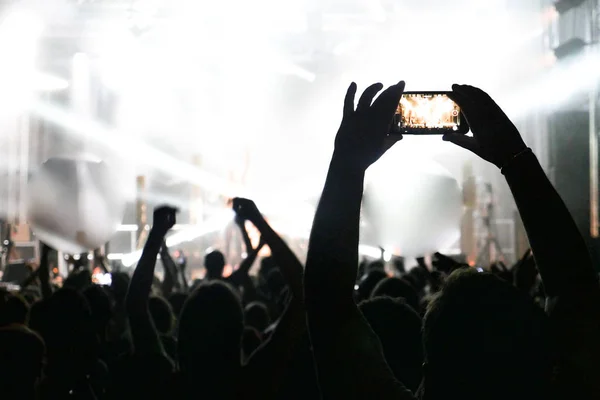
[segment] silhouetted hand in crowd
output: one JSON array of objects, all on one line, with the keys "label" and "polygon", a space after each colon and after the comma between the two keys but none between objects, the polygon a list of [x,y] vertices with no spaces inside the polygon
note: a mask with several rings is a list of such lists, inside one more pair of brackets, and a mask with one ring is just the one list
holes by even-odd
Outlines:
[{"label": "silhouetted hand in crowd", "polygon": [[512,283],[513,281],[513,273],[511,272],[503,261],[499,261],[492,263],[490,267],[490,271],[495,275],[501,279],[507,282]]},{"label": "silhouetted hand in crowd", "polygon": [[152,230],[163,236],[167,234],[170,229],[175,225],[176,221],[176,214],[178,213],[178,209],[168,206],[161,206],[156,209],[153,214],[154,220]]},{"label": "silhouetted hand in crowd", "polygon": [[42,294],[43,299],[48,299],[52,294],[52,287],[50,283],[49,255],[52,250],[52,248],[44,243],[41,243],[41,253],[39,271],[39,276]]},{"label": "silhouetted hand in crowd", "polygon": [[558,374],[555,384],[556,390],[571,397],[600,398],[600,382],[596,378],[600,373],[600,344],[597,339],[600,335],[600,286],[584,240],[566,206],[548,179],[532,151],[527,148],[515,126],[493,100],[482,90],[467,85],[454,85],[451,97],[461,108],[471,127],[473,137],[449,134],[443,138],[469,150],[499,167],[507,180],[523,222],[547,296],[546,307],[552,321],[553,334],[557,341],[555,347],[560,361],[557,367]]},{"label": "silhouetted hand in crowd", "polygon": [[[265,399],[276,398],[282,382],[282,378],[288,369],[296,347],[302,338],[306,330],[305,314],[303,301],[304,297],[303,282],[303,266],[288,246],[266,221],[252,200],[241,198],[234,198],[232,206],[239,220],[248,220],[261,232],[261,243],[268,245],[277,264],[290,290],[291,298],[274,331],[267,342],[263,343],[253,354],[244,369],[243,386],[247,387],[247,394],[249,398],[260,398]],[[260,244],[254,251],[254,258],[262,246]],[[263,378],[267,376],[268,382]],[[250,267],[244,265],[244,269]]]},{"label": "silhouetted hand in crowd", "polygon": [[130,324],[135,353],[139,355],[164,355],[164,350],[149,312],[148,305],[153,282],[156,260],[166,235],[176,222],[177,209],[169,206],[164,206],[154,209],[154,222],[141,256],[130,283],[126,299],[126,309]]},{"label": "silhouetted hand in crowd", "polygon": [[[362,315],[353,299],[354,286],[357,277],[360,211],[364,184],[364,175],[367,168],[381,157],[390,146],[386,142],[393,118],[404,89],[404,81],[385,90],[374,102],[373,97],[382,89],[382,84],[375,84],[365,90],[355,108],[356,84],[352,83],[348,89],[344,103],[343,119],[335,140],[335,147],[325,185],[316,213],[310,238],[305,280],[305,291],[308,323],[321,391],[324,399],[365,399],[369,398],[388,399],[412,398],[411,393],[401,383],[396,381],[385,360],[379,340]],[[396,136],[391,138],[390,143],[400,138]]]},{"label": "silhouetted hand in crowd", "polygon": [[352,83],[348,89],[344,103],[342,123],[336,136],[334,157],[341,163],[357,172],[364,172],[368,167],[379,159],[394,143],[403,137],[398,134],[389,136],[392,120],[400,97],[404,89],[404,81],[385,90],[373,103],[373,98],[384,86],[379,83],[373,84],[364,91],[355,108],[356,83]]},{"label": "silhouetted hand in crowd", "polygon": [[538,275],[538,271],[534,258],[530,248],[515,265],[513,268],[514,285],[521,290],[527,293],[530,293],[534,287]]},{"label": "silhouetted hand in crowd", "polygon": [[433,266],[439,271],[449,274],[458,269],[470,267],[466,264],[463,264],[458,262],[453,259],[438,252],[436,252],[432,261]]},{"label": "silhouetted hand in crowd", "polygon": [[461,108],[473,133],[472,137],[454,133],[445,134],[444,139],[471,151],[487,161],[492,163],[501,168],[507,165],[514,157],[527,148],[517,129],[496,103],[492,100],[488,94],[477,88],[471,86],[454,84],[450,96]]}]

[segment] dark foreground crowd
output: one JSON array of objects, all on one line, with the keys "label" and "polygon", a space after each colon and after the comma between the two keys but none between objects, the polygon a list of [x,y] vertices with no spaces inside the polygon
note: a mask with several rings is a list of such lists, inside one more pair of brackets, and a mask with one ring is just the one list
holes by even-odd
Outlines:
[{"label": "dark foreground crowd", "polygon": [[[422,261],[407,273],[399,262],[394,278],[385,274],[382,262],[360,263],[358,251],[360,212],[365,171],[402,137],[387,135],[405,85],[401,82],[374,96],[383,88],[379,83],[367,88],[355,105],[356,84],[350,85],[343,107],[343,117],[311,234],[306,264],[302,265],[249,199],[233,199],[233,207],[247,247],[247,257],[231,276],[223,278],[224,256],[216,251],[205,256],[206,278],[189,287],[180,267],[171,258],[163,240],[175,223],[176,210],[167,206],[155,209],[154,223],[133,276],[114,272],[111,286],[91,285],[89,272],[81,269],[69,276],[59,290],[49,282],[48,259],[51,249],[44,247],[37,278],[32,284],[38,294],[0,292],[0,399],[184,399],[423,399],[427,400],[600,399],[600,285],[585,244],[563,202],[513,124],[487,94],[472,86],[454,85],[451,97],[461,106],[474,136],[447,134],[443,139],[469,150],[498,167],[507,180],[524,223],[532,249],[512,269],[496,264],[483,273],[436,253],[432,267]],[[257,278],[247,274],[262,247],[269,246],[272,256],[262,260]],[[261,234],[260,244],[254,248],[244,228],[248,220]],[[162,283],[155,279],[155,263],[160,256],[166,273]]]}]

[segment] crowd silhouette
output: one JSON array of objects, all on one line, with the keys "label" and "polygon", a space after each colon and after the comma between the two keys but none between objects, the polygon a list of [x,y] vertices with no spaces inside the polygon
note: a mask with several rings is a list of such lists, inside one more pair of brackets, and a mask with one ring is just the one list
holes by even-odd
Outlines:
[{"label": "crowd silhouette", "polygon": [[[382,91],[381,83],[367,87],[355,106],[356,84],[351,84],[345,97],[342,120],[310,237],[305,266],[267,222],[253,201],[237,197],[231,202],[248,253],[234,273],[224,279],[225,256],[217,250],[205,255],[206,278],[192,284],[186,279],[185,264],[173,259],[164,239],[176,222],[177,209],[167,206],[156,208],[152,227],[133,275],[113,272],[111,286],[94,285],[86,268],[75,270],[59,289],[50,282],[49,257],[53,250],[43,244],[39,268],[20,293],[0,291],[0,399],[188,399],[462,399],[600,399],[600,285],[582,236],[563,202],[512,122],[484,91],[467,85],[454,85],[450,95],[467,117],[473,136],[448,133],[442,139],[465,148],[498,167],[508,183],[526,229],[531,248],[511,269],[501,265],[470,267],[436,252],[431,266],[422,259],[411,269],[396,261],[394,276],[388,276],[381,261],[367,263],[359,259],[359,226],[365,171],[403,136],[387,134],[405,85],[401,82]],[[271,256],[261,260],[258,276],[248,274],[264,245],[270,248]],[[246,230],[247,221],[260,232],[260,243],[254,248]],[[154,278],[157,258],[161,259],[165,273],[162,282]]]}]

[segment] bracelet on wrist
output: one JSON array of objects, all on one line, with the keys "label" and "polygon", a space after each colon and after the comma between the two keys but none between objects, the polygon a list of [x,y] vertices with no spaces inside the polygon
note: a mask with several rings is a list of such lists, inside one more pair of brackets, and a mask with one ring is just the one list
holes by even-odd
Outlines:
[{"label": "bracelet on wrist", "polygon": [[521,151],[515,155],[507,162],[500,168],[502,174],[505,174],[506,170],[506,168],[510,167],[515,161],[516,160],[527,154],[532,153],[532,149],[528,147],[527,148]]}]

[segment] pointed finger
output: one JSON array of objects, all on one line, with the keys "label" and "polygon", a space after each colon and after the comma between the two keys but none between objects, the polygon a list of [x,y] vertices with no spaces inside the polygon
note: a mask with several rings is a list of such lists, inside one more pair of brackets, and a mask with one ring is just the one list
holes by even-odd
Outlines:
[{"label": "pointed finger", "polygon": [[344,118],[345,118],[351,115],[354,111],[354,106],[355,98],[357,87],[356,83],[352,82],[347,90],[347,91],[344,102],[344,107],[343,114]]},{"label": "pointed finger", "polygon": [[358,105],[356,111],[359,112],[369,109],[374,98],[377,93],[382,89],[383,85],[381,83],[377,83],[370,86],[364,91],[359,100]]}]

